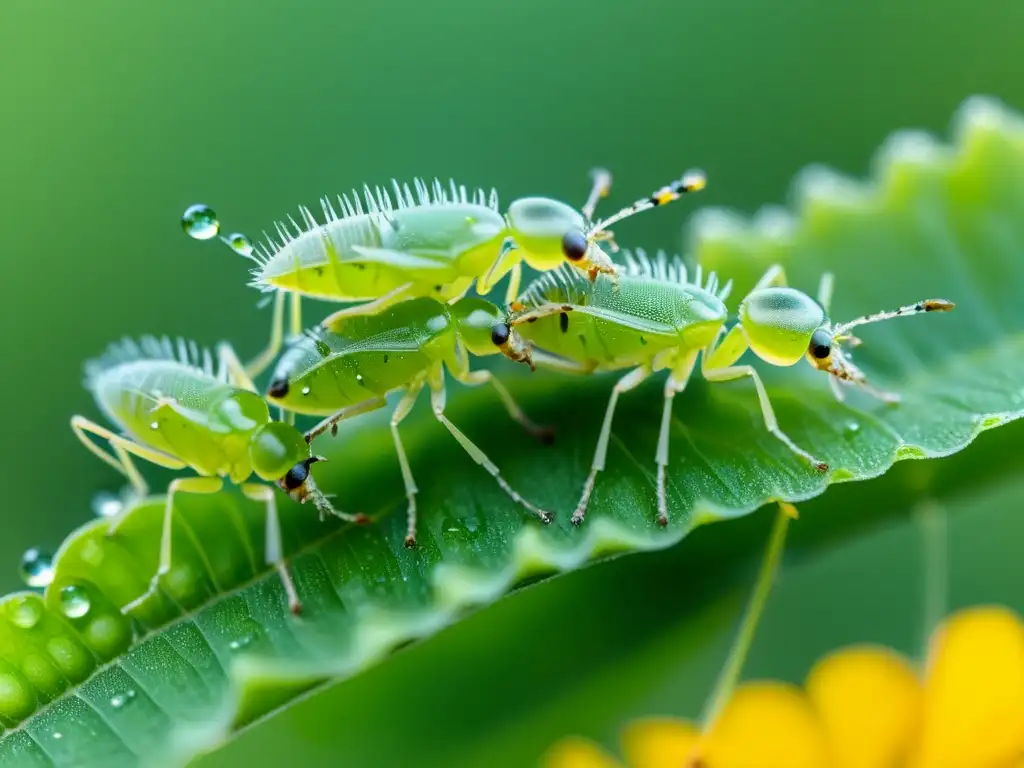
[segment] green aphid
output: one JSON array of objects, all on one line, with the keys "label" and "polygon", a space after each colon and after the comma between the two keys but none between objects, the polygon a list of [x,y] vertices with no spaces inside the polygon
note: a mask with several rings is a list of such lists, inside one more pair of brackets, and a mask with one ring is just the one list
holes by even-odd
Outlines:
[{"label": "green aphid", "polygon": [[445,368],[457,381],[470,386],[491,383],[511,417],[540,438],[547,439],[551,433],[531,422],[499,381],[487,370],[470,371],[469,355],[492,355],[500,353],[491,338],[495,326],[503,323],[504,311],[480,298],[465,298],[451,304],[428,298],[414,298],[381,311],[377,314],[343,317],[330,328],[313,330],[288,346],[275,368],[265,397],[286,411],[326,418],[307,434],[311,439],[329,429],[333,431],[340,420],[385,406],[387,393],[403,391],[390,423],[408,501],[407,547],[416,546],[416,486],[399,434],[399,424],[407,416],[424,386],[430,389],[433,415],[514,501],[547,524],[552,516],[525,499],[506,482],[493,462],[445,416]]},{"label": "green aphid", "polygon": [[897,395],[872,389],[840,345],[860,343],[848,331],[859,325],[922,312],[951,310],[955,305],[942,299],[927,300],[833,326],[827,316],[832,287],[832,275],[823,275],[817,300],[786,285],[782,266],[771,267],[740,304],[738,322],[726,332],[727,311],[724,303],[732,284],[719,285],[717,276],[711,272],[704,283],[699,266],[691,279],[683,262],[660,253],[653,261],[640,251],[629,255],[616,283],[603,277],[592,283],[563,268],[535,280],[512,306],[505,326],[495,330],[495,340],[510,359],[582,373],[632,369],[615,384],[608,404],[591,469],[572,519],[575,524],[582,522],[597,475],[604,467],[614,411],[619,395],[636,387],[656,371],[668,370],[657,450],[657,521],[667,525],[665,470],[668,460],[668,436],[673,397],[684,389],[700,359],[701,376],[713,383],[749,376],[755,384],[766,429],[817,470],[827,472],[827,464],[796,445],[779,427],[761,378],[752,366],[735,364],[747,349],[772,366],[792,366],[804,357],[817,369],[828,372],[837,399],[844,397],[839,382],[854,384],[886,402],[896,402]]},{"label": "green aphid", "polygon": [[[600,272],[614,275],[614,265],[599,243],[607,242],[614,248],[610,226],[636,213],[665,204],[706,186],[703,175],[695,170],[600,222],[591,221],[598,201],[608,193],[612,179],[607,171],[595,170],[592,191],[581,210],[549,197],[527,197],[514,200],[503,214],[495,192],[471,191],[452,182],[447,189],[436,179],[432,185],[417,179],[412,187],[393,181],[394,195],[380,188],[338,197],[336,206],[327,197],[321,199],[322,217],[319,221],[307,207],[300,207],[301,224],[292,217],[254,248],[242,234],[221,238],[237,252],[256,262],[251,285],[265,292],[276,292],[270,343],[246,368],[253,378],[273,362],[283,342],[285,321],[283,303],[286,294],[292,294],[291,333],[301,333],[301,297],[308,297],[337,302],[359,302],[328,317],[323,324],[326,328],[344,317],[376,313],[405,299],[427,297],[451,304],[466,295],[474,284],[479,295],[487,295],[505,275],[510,275],[506,301],[518,295],[523,262],[540,271],[549,271],[567,263],[593,280]],[[193,206],[182,220],[191,236],[208,240],[219,227],[215,214],[204,206]],[[205,227],[196,227],[196,208],[202,208]]]},{"label": "green aphid", "polygon": [[[171,521],[175,493],[215,493],[221,490],[225,476],[247,496],[266,505],[267,525],[266,562],[277,568],[288,596],[289,608],[296,613],[302,608],[284,562],[276,500],[272,487],[248,480],[253,476],[277,486],[298,502],[313,501],[322,516],[330,514],[352,522],[366,522],[366,517],[338,512],[316,486],[309,467],[323,458],[311,453],[308,439],[291,424],[271,420],[267,403],[257,391],[228,345],[218,346],[216,371],[212,354],[191,343],[146,337],[137,342],[127,339],[110,347],[104,356],[86,364],[86,384],[109,421],[123,432],[119,435],[77,414],[70,422],[75,433],[88,449],[131,481],[137,499],[146,498],[149,488],[133,462],[133,456],[171,470],[190,468],[200,476],[173,479],[167,491],[158,570],[146,592],[123,609],[128,612],[157,592],[159,580],[171,567]],[[120,514],[112,519],[107,532],[112,536],[126,515]],[[113,452],[107,452],[94,442],[91,435],[107,440]],[[125,512],[135,507],[126,503]]]}]

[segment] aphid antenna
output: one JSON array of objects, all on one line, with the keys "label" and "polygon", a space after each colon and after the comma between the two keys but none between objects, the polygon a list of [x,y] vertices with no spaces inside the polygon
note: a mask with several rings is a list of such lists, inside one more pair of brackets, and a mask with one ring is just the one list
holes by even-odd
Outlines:
[{"label": "aphid antenna", "polygon": [[878,312],[873,314],[865,315],[848,322],[836,325],[833,330],[835,341],[855,339],[856,337],[850,336],[847,332],[854,327],[887,320],[899,317],[910,316],[926,312],[943,312],[950,311],[956,307],[953,302],[943,299],[929,299],[902,306],[895,310]]},{"label": "aphid antenna", "polygon": [[647,210],[667,204],[679,199],[682,195],[702,190],[706,186],[707,180],[703,171],[696,169],[691,169],[680,178],[660,188],[645,198],[641,198],[609,217],[596,222],[585,234],[589,240],[607,240],[612,238],[608,228],[625,219]]}]

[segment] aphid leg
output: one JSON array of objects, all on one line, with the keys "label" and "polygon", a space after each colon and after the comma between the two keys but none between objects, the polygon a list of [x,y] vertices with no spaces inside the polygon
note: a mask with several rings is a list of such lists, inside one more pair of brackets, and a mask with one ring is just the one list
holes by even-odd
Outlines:
[{"label": "aphid leg", "polygon": [[833,376],[829,376],[828,378],[831,389],[836,400],[841,403],[845,401],[846,394],[839,379]]},{"label": "aphid leg", "polygon": [[127,613],[144,603],[158,591],[160,578],[170,571],[172,562],[172,527],[175,495],[179,493],[212,494],[219,492],[223,486],[223,480],[218,477],[190,477],[174,479],[168,486],[161,534],[159,562],[158,568],[145,592],[122,608],[122,613]]},{"label": "aphid leg", "polygon": [[509,281],[506,293],[506,305],[511,305],[518,297],[522,276],[522,268],[521,263],[516,263],[509,272]]},{"label": "aphid leg", "polygon": [[[515,240],[511,237],[506,237],[503,241],[498,254],[490,267],[481,278],[477,278],[477,290],[480,295],[487,295],[494,286],[504,275],[515,267],[521,264],[521,256],[515,253],[519,247]],[[510,279],[516,281],[516,289],[513,293],[511,286],[506,294],[518,293],[518,278],[513,275]],[[518,297],[513,295],[512,300]],[[521,265],[519,271],[521,277]]]},{"label": "aphid leg", "polygon": [[513,327],[529,322],[533,322],[554,315],[558,315],[572,310],[572,306],[557,304],[545,304],[521,313],[515,314],[508,319],[508,324]]},{"label": "aphid leg", "polygon": [[233,385],[255,393],[257,390],[252,378],[245,367],[241,363],[232,346],[226,342],[220,342],[216,348],[218,363],[226,373],[228,381]]},{"label": "aphid leg", "polygon": [[490,383],[501,400],[510,417],[522,426],[526,431],[546,444],[553,443],[554,433],[551,428],[538,425],[529,418],[515,400],[504,385],[488,370],[480,370],[457,375],[455,379],[468,386],[476,386]]},{"label": "aphid leg", "polygon": [[753,380],[757,393],[766,429],[783,443],[794,453],[807,461],[819,471],[827,471],[828,464],[819,460],[799,447],[779,428],[777,420],[762,381],[755,368],[749,365],[735,366],[731,364],[743,353],[741,348],[734,358],[731,353],[728,357],[720,352],[729,346],[729,339],[736,329],[735,326],[718,349],[706,351],[701,360],[701,373],[708,382],[724,382],[748,376]]},{"label": "aphid leg", "polygon": [[675,395],[684,390],[691,376],[697,360],[696,352],[687,357],[669,376],[665,383],[663,413],[659,433],[656,457],[657,469],[657,523],[662,526],[667,526],[668,520],[666,481],[666,470],[669,458],[669,434],[673,401]]},{"label": "aphid leg", "polygon": [[834,283],[834,275],[830,272],[824,272],[820,278],[817,296],[818,303],[823,309],[827,316],[830,311],[830,307],[833,293]]},{"label": "aphid leg", "polygon": [[339,410],[319,423],[305,434],[306,443],[310,443],[317,437],[331,429],[341,421],[382,408],[386,405],[386,397],[376,397]]},{"label": "aphid leg", "polygon": [[614,412],[619,395],[636,387],[650,375],[651,371],[645,367],[639,367],[622,377],[614,386],[609,400],[594,456],[591,469],[583,488],[579,501],[571,519],[572,523],[577,526],[582,523],[596,479],[597,474],[604,469]]},{"label": "aphid leg", "polygon": [[567,373],[588,375],[593,373],[596,363],[588,364],[584,364],[554,355],[539,349],[534,349],[530,352],[535,365],[549,369]]},{"label": "aphid leg", "polygon": [[325,328],[334,328],[338,322],[350,317],[375,314],[402,300],[413,286],[412,282],[403,284],[374,300],[337,311],[324,319],[320,325]]},{"label": "aphid leg", "polygon": [[390,421],[390,426],[399,462],[407,499],[407,533],[403,544],[408,548],[414,548],[416,544],[416,534],[417,512],[415,497],[418,491],[399,433],[399,425],[411,410],[423,386],[424,381],[420,380],[409,387],[397,405]]},{"label": "aphid leg", "polygon": [[295,585],[288,570],[283,553],[282,538],[275,493],[272,487],[251,483],[241,485],[241,492],[252,501],[265,503],[265,562],[269,565],[274,566],[278,572],[287,597],[290,613],[297,615],[302,609]]},{"label": "aphid leg", "polygon": [[430,383],[431,391],[431,406],[436,419],[448,430],[475,462],[482,466],[495,480],[505,493],[517,503],[534,515],[543,523],[549,524],[553,517],[552,513],[542,510],[525,499],[507,483],[501,475],[497,466],[465,435],[444,415],[446,401],[443,369],[438,369],[431,377]]},{"label": "aphid leg", "polygon": [[278,290],[275,296],[272,314],[271,337],[266,347],[244,367],[244,371],[250,380],[255,378],[267,368],[275,359],[283,344],[284,328],[284,304],[286,295],[284,291]]},{"label": "aphid leg", "polygon": [[[133,455],[162,467],[170,469],[183,469],[186,465],[175,458],[116,434],[105,428],[81,416],[75,415],[71,421],[72,429],[80,441],[96,456],[123,475],[129,480],[138,499],[145,498],[148,494],[148,486],[131,457]],[[125,504],[122,514],[115,517],[108,526],[107,535],[112,535],[132,506]],[[89,437],[90,433],[107,440],[114,452],[113,456],[101,448]]]},{"label": "aphid leg", "polygon": [[597,206],[600,200],[608,196],[610,192],[612,181],[612,175],[607,169],[601,168],[595,168],[590,171],[590,175],[592,180],[592,186],[587,199],[581,210],[581,212],[587,221],[592,221]]}]

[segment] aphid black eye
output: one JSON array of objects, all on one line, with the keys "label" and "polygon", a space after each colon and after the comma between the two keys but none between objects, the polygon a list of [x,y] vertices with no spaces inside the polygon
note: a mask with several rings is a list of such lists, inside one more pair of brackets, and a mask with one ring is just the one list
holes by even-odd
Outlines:
[{"label": "aphid black eye", "polygon": [[571,261],[580,261],[585,255],[589,245],[588,241],[584,233],[578,230],[571,230],[564,235],[562,242],[562,247],[564,255]]},{"label": "aphid black eye", "polygon": [[502,322],[494,325],[491,330],[491,338],[493,343],[499,347],[507,343],[510,335],[510,329],[507,323]]},{"label": "aphid black eye", "polygon": [[809,350],[812,356],[817,359],[825,359],[830,356],[832,348],[832,340],[829,334],[823,330],[817,330],[812,334],[809,346]]},{"label": "aphid black eye", "polygon": [[302,486],[308,477],[309,473],[308,462],[302,462],[293,466],[284,477],[283,482],[284,487],[288,490],[294,490]]},{"label": "aphid black eye", "polygon": [[269,396],[277,398],[282,398],[286,396],[289,390],[289,382],[285,379],[274,379],[270,384],[267,391]]}]

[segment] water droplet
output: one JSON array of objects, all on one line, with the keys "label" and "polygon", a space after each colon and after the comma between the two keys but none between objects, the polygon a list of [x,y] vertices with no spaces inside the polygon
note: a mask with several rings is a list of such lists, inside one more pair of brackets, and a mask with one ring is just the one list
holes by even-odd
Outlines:
[{"label": "water droplet", "polygon": [[31,548],[24,553],[21,563],[21,575],[23,580],[29,587],[38,588],[45,588],[53,581],[54,575],[53,559],[51,554],[36,548]]},{"label": "water droplet", "polygon": [[847,421],[844,425],[844,431],[847,436],[851,436],[857,433],[860,429],[860,425],[856,422],[851,420],[852,421]]},{"label": "water droplet", "polygon": [[467,518],[464,522],[465,527],[467,531],[471,533],[475,533],[478,529],[479,525],[479,521],[475,518]]},{"label": "water droplet", "polygon": [[243,233],[233,233],[226,238],[227,244],[238,254],[244,256],[251,256],[254,250],[253,246],[249,239]]},{"label": "water droplet", "polygon": [[63,738],[63,734],[60,732],[53,732],[52,737],[55,740],[59,740]]},{"label": "water droplet", "polygon": [[60,601],[64,614],[70,618],[81,618],[87,614],[91,606],[90,600],[84,588],[74,585],[70,585],[61,589],[60,594]]},{"label": "water droplet", "polygon": [[449,542],[466,541],[471,539],[477,526],[475,519],[471,530],[467,524],[468,521],[461,518],[451,517],[446,517],[442,522],[441,530],[444,538]]},{"label": "water droplet", "polygon": [[18,627],[24,629],[30,629],[36,626],[42,617],[42,609],[37,599],[26,598],[22,598],[11,608],[10,619]]},{"label": "water droplet", "polygon": [[253,640],[253,635],[249,634],[234,640],[229,643],[229,650],[236,651],[242,649],[251,644]]},{"label": "water droplet", "polygon": [[220,224],[215,213],[209,206],[202,204],[194,204],[186,209],[181,220],[182,226],[186,234],[198,240],[207,240],[216,236],[219,232]]},{"label": "water droplet", "polygon": [[91,501],[91,505],[93,512],[97,517],[110,518],[115,517],[122,511],[124,504],[121,498],[117,495],[108,491],[100,491],[94,495]]},{"label": "water droplet", "polygon": [[157,430],[159,427],[159,423],[156,421],[154,421],[150,423],[150,428],[153,430]]},{"label": "water droplet", "polygon": [[136,697],[136,691],[133,689],[129,689],[123,693],[117,694],[110,699],[110,705],[116,709],[120,709]]},{"label": "water droplet", "polygon": [[363,382],[363,376],[360,374],[356,374],[356,382],[362,384]]},{"label": "water droplet", "polygon": [[304,395],[309,395],[312,389],[308,386],[306,386],[302,388],[301,393]]}]

